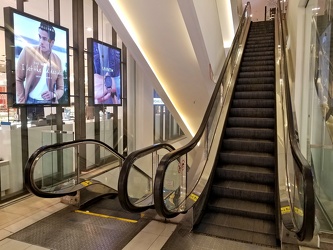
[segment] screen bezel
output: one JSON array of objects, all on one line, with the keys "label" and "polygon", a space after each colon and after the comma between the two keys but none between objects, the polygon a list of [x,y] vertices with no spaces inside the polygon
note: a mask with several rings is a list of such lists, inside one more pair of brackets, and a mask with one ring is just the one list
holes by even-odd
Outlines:
[{"label": "screen bezel", "polygon": [[[122,59],[121,49],[117,47],[101,41],[93,38],[87,38],[88,56],[88,94],[89,96],[88,101],[88,105],[91,106],[122,106],[122,68],[121,57]],[[108,49],[112,49],[118,51],[120,59],[119,64],[119,92],[120,96],[116,99],[120,102],[116,104],[114,103],[97,103],[95,100],[95,83],[94,76],[95,72],[94,70],[95,66],[94,57],[94,43],[96,43],[99,45],[104,46]]]},{"label": "screen bezel", "polygon": [[[5,37],[6,59],[7,68],[6,71],[7,79],[8,103],[8,107],[42,106],[49,107],[61,106],[65,107],[70,105],[70,77],[69,44],[69,29],[65,27],[61,26],[49,21],[32,15],[18,10],[11,7],[5,7],[4,10]],[[66,42],[65,46],[60,47],[65,50],[65,54],[66,62],[61,63],[63,64],[64,92],[63,96],[58,100],[58,103],[45,103],[37,104],[21,103],[17,103],[16,96],[16,49],[17,43],[15,39],[15,31],[14,16],[15,14],[39,23],[44,22],[64,32]],[[55,41],[56,45],[54,46],[59,46],[57,40],[57,33],[56,36]],[[29,43],[29,45],[34,45],[34,43]],[[60,44],[63,42],[61,40]]]}]

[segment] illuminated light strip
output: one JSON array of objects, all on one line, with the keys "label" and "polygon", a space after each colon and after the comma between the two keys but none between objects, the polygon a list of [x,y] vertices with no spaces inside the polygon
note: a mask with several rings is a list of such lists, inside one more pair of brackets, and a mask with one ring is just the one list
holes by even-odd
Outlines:
[{"label": "illuminated light strip", "polygon": [[139,221],[135,220],[128,219],[117,217],[101,214],[89,212],[90,211],[75,210],[75,212],[85,214],[99,217],[106,218],[114,219],[127,222],[132,223],[136,223]]}]

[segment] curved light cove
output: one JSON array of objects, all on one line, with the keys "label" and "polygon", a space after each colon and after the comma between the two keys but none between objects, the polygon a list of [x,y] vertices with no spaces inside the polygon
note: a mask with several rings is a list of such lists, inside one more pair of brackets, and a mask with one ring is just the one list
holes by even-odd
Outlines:
[{"label": "curved light cove", "polygon": [[231,45],[234,37],[235,32],[234,30],[232,12],[230,0],[222,0],[224,1],[217,2],[219,13],[220,11],[221,24],[223,36],[224,43],[224,47],[229,49]]},{"label": "curved light cove", "polygon": [[121,4],[121,1],[113,0],[109,0],[110,3],[114,9],[132,38],[132,39],[135,43],[143,56],[151,69],[155,75],[162,87],[164,91],[173,105],[177,110],[181,118],[191,134],[193,137],[195,134],[195,132],[191,125],[188,122],[184,115],[176,108],[178,107],[174,105],[173,97],[169,95],[169,93],[165,91],[165,84],[163,84],[164,81],[159,76],[156,70],[154,69],[153,64],[147,57],[145,53],[145,52],[140,45],[140,36],[134,28],[130,21],[131,20],[127,15]]}]

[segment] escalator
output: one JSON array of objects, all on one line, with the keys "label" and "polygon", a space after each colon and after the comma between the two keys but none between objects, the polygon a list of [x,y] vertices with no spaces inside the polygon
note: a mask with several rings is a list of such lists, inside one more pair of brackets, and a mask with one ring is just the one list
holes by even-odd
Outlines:
[{"label": "escalator", "polygon": [[50,145],[46,145],[39,148],[29,157],[25,167],[25,187],[32,193],[39,197],[48,198],[65,197],[63,202],[80,207],[84,207],[95,201],[107,196],[113,198],[117,197],[117,187],[119,170],[125,158],[106,144],[100,141],[92,139],[83,139],[58,143]]},{"label": "escalator", "polygon": [[[101,211],[106,211],[107,216],[112,216],[124,213],[128,219],[137,216],[137,214],[153,207],[153,197],[152,193],[153,179],[154,175],[151,168],[145,168],[153,158],[159,155],[163,155],[175,149],[173,146],[166,143],[161,143],[138,150],[132,153],[126,158],[120,154],[107,144],[101,141],[93,139],[80,139],[82,140],[67,141],[43,146],[37,149],[29,158],[25,166],[25,186],[29,192],[39,197],[48,198],[56,198],[61,197],[62,202],[73,206],[79,209],[88,210],[92,212]],[[158,158],[154,160],[157,169]],[[134,162],[137,158],[141,158],[139,162]],[[130,215],[128,211],[136,214]]]},{"label": "escalator", "polygon": [[[194,137],[188,144],[165,155],[161,160],[156,172],[154,186],[154,207],[160,216],[170,218],[190,212],[193,234],[201,234],[255,244],[276,247],[281,243],[298,245],[302,242],[310,242],[315,235],[315,211],[313,178],[310,166],[299,149],[297,129],[290,92],[288,69],[288,55],[285,51],[287,38],[285,19],[282,15],[278,0],[277,15],[274,21],[252,22],[250,16],[250,4],[247,4],[234,40],[198,131]],[[170,242],[180,239],[175,236]],[[166,250],[172,244],[166,244]]]},{"label": "escalator", "polygon": [[[126,159],[106,143],[92,139],[82,139],[53,144],[40,147],[29,157],[25,167],[25,186],[34,195],[45,198],[61,198],[62,203],[69,205],[58,212],[32,225],[28,228],[12,235],[11,238],[17,240],[44,247],[48,249],[123,249],[152,219],[155,215],[148,212],[143,214],[137,209],[133,212],[129,212],[121,206],[121,201],[127,199],[131,207],[138,206],[144,211],[151,206],[152,188],[152,174],[131,163],[132,159]],[[119,176],[120,172],[127,169],[126,188],[134,197],[124,197],[124,191],[118,189],[118,181],[123,181]],[[164,150],[168,152],[175,149],[167,144],[154,145],[153,153],[160,153]],[[140,182],[140,187],[132,188],[131,181],[127,187],[127,182],[132,180]],[[130,163],[130,168],[123,168],[125,161]]]},{"label": "escalator", "polygon": [[[248,2],[232,45],[198,131],[192,140],[185,146],[175,149],[167,145],[153,145],[130,154],[126,159],[113,155],[109,156],[110,147],[89,140],[60,145],[55,145],[44,148],[28,164],[30,168],[26,175],[29,190],[38,196],[47,197],[60,197],[67,194],[74,196],[79,191],[103,185],[102,179],[97,177],[111,170],[117,178],[113,183],[112,189],[117,193],[122,208],[131,212],[140,212],[153,208],[163,218],[171,218],[181,214],[190,214],[193,233],[207,235],[274,247],[288,234],[289,240],[310,241],[314,234],[314,204],[312,175],[308,165],[299,151],[289,90],[287,73],[281,74],[280,71],[286,69],[283,56],[283,49],[278,50],[276,44],[276,32],[277,22],[251,22],[250,7]],[[34,173],[35,164],[45,152],[65,150],[73,146],[73,151],[64,151],[50,160],[69,159],[68,168],[59,169],[59,164],[45,172],[43,168]],[[87,157],[82,161],[81,156],[86,154],[88,142],[104,147],[93,152],[94,158]],[[95,197],[99,198],[109,192],[104,192],[96,193]],[[81,161],[84,171],[80,171],[72,166],[81,166]],[[95,159],[91,164],[86,164],[88,159]],[[106,160],[106,164],[101,164],[100,159]],[[108,152],[101,158],[100,152]],[[82,154],[75,151],[82,148]],[[78,160],[74,165],[72,159]],[[280,47],[285,48],[283,41]]]},{"label": "escalator", "polygon": [[252,22],[250,28],[237,79],[224,134],[212,185],[206,210],[200,224],[195,228],[195,232],[257,244],[276,246],[276,212],[275,199],[276,194],[275,185],[276,145],[275,138],[275,66],[274,43],[274,21]]}]

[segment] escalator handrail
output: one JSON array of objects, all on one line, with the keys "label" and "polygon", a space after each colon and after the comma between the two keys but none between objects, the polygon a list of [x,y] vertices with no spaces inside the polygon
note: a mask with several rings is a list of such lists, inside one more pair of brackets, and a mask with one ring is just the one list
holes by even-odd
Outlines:
[{"label": "escalator handrail", "polygon": [[297,166],[302,174],[304,187],[303,194],[304,192],[304,202],[303,223],[301,229],[296,233],[299,240],[311,240],[313,236],[315,225],[315,201],[313,179],[311,168],[308,162],[301,152],[299,144],[297,128],[295,125],[296,120],[294,116],[293,108],[290,90],[290,85],[289,81],[287,65],[285,53],[286,44],[284,39],[288,36],[288,32],[286,27],[285,19],[282,19],[281,9],[281,5],[280,1],[277,1],[279,6],[278,7],[278,14],[281,21],[281,28],[282,38],[281,40],[282,46],[281,53],[285,56],[281,57],[284,59],[285,89],[284,87],[285,92],[286,108],[288,123],[288,131],[292,153]]},{"label": "escalator handrail", "polygon": [[197,144],[200,140],[206,128],[209,118],[214,106],[215,100],[220,93],[220,86],[224,86],[222,80],[227,68],[228,63],[231,59],[231,57],[237,48],[236,48],[235,43],[242,36],[241,29],[241,24],[245,19],[247,11],[251,9],[251,5],[249,1],[247,3],[240,20],[240,24],[237,29],[236,33],[225,61],[220,74],[212,95],[201,123],[199,128],[194,137],[190,141],[190,142],[182,147],[171,152],[166,154],[161,160],[157,169],[155,177],[154,192],[154,196],[155,208],[159,214],[168,217],[173,217],[180,213],[171,212],[167,210],[164,204],[163,197],[163,185],[165,174],[167,168],[170,163],[191,151]]},{"label": "escalator handrail", "polygon": [[52,198],[61,197],[67,195],[75,195],[77,191],[66,193],[68,194],[60,193],[47,193],[40,190],[36,185],[33,177],[34,169],[38,160],[45,154],[49,152],[64,149],[82,144],[89,143],[100,145],[104,147],[110,151],[118,158],[124,161],[124,157],[107,144],[101,141],[93,139],[80,139],[67,142],[57,143],[49,145],[42,146],[32,153],[27,162],[24,169],[24,176],[25,186],[29,192],[33,193],[37,196],[45,198]]},{"label": "escalator handrail", "polygon": [[[118,182],[118,196],[121,206],[126,210],[132,212],[142,212],[154,206],[152,203],[150,206],[141,207],[135,206],[130,200],[128,196],[128,178],[131,170],[135,161],[140,158],[158,151],[158,150],[165,149],[169,151],[176,150],[173,146],[167,143],[159,143],[134,151],[127,156],[120,171]],[[149,180],[153,178],[149,176]],[[146,177],[148,175],[145,173]],[[139,171],[143,172],[142,170]]]}]

